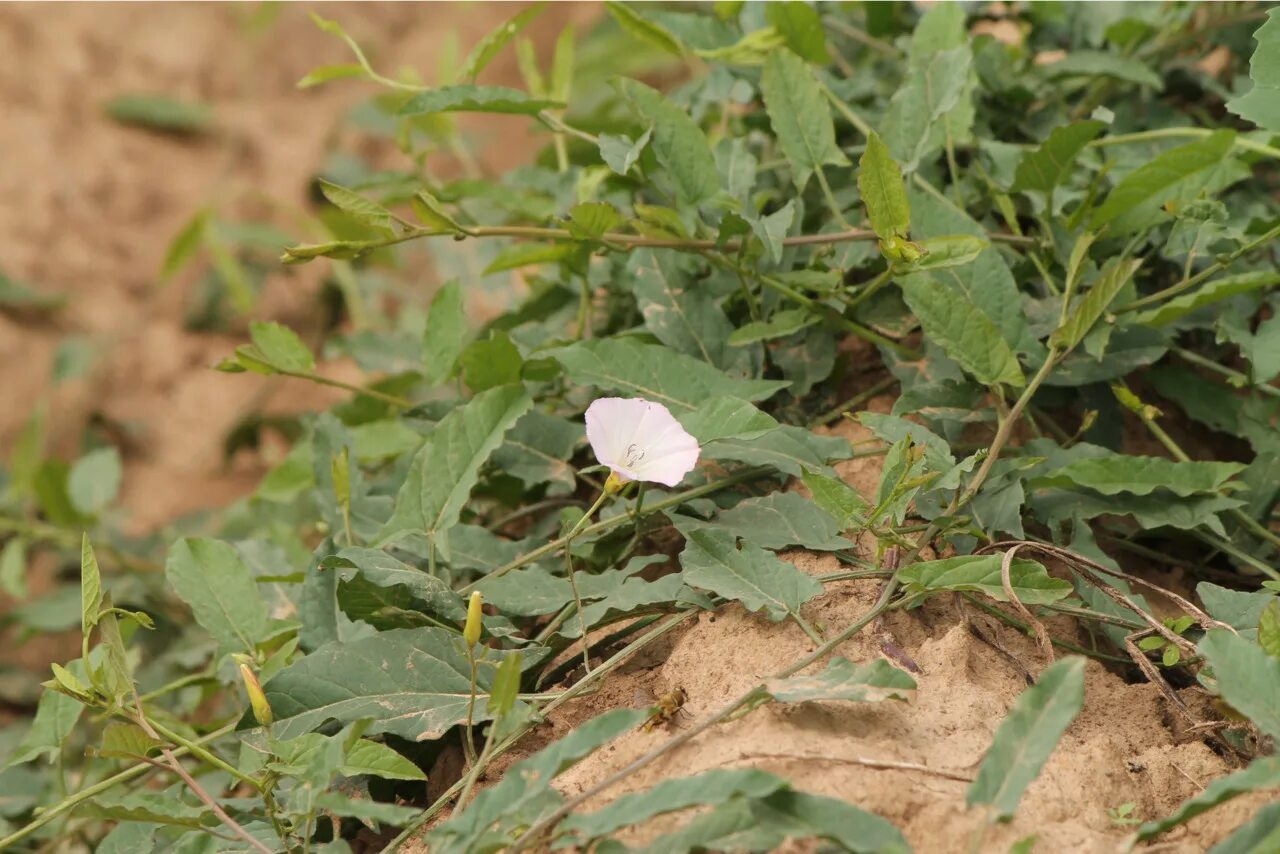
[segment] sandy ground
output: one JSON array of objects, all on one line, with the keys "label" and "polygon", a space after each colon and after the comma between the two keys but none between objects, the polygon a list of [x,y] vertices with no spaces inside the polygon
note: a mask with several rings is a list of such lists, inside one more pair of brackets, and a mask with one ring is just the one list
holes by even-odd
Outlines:
[{"label": "sandy ground", "polygon": [[[723,768],[760,768],[787,778],[799,790],[846,800],[891,820],[921,854],[971,851],[1005,852],[1018,840],[1037,834],[1036,852],[1120,852],[1132,828],[1113,823],[1107,810],[1133,803],[1132,817],[1143,820],[1164,816],[1232,767],[1199,739],[1182,737],[1157,689],[1148,683],[1129,684],[1094,660],[1087,666],[1085,706],[1026,795],[1012,823],[988,827],[977,850],[970,847],[986,820],[980,811],[966,809],[965,792],[999,726],[1032,676],[1048,665],[1034,640],[948,601],[936,599],[916,611],[891,613],[883,628],[919,667],[917,696],[911,702],[773,704],[707,731],[583,806],[584,812],[598,809],[617,796],[649,787],[662,780]],[[546,746],[590,718],[614,708],[644,706],[636,699],[684,686],[688,693],[687,716],[668,726],[690,726],[813,649],[812,641],[792,622],[773,623],[733,605],[708,614],[654,644],[606,680],[600,692],[566,704],[516,752],[502,761],[503,768]],[[560,776],[556,786],[569,797],[586,790],[675,734],[674,728],[627,733]],[[1146,846],[1155,851],[1202,852],[1226,836],[1272,798],[1257,792],[1216,809]],[[802,610],[811,623],[837,631],[867,613],[880,593],[879,580],[837,582]],[[836,465],[843,478],[864,493],[875,492],[881,459],[863,458]],[[831,574],[844,568],[833,555],[796,551],[782,555],[807,574]],[[881,635],[866,629],[837,650],[855,662],[881,657]],[[686,819],[661,818],[619,838],[630,845],[650,842]],[[1071,620],[1049,621],[1053,634],[1087,644]],[[835,432],[855,442],[873,438],[862,426],[844,422]],[[965,618],[973,619],[1003,651],[971,634]],[[888,412],[893,400],[884,396],[870,402],[872,411]],[[865,537],[859,544],[864,559],[874,558],[874,541]],[[403,849],[418,854],[428,850],[421,842]]]},{"label": "sandy ground", "polygon": [[[162,287],[157,273],[167,244],[196,208],[212,203],[229,216],[244,212],[254,191],[301,205],[309,177],[323,156],[334,117],[369,90],[355,83],[298,92],[293,83],[317,64],[348,61],[344,46],[310,26],[302,6],[284,4],[272,25],[247,35],[249,5],[14,5],[0,7],[0,87],[7,109],[0,136],[0,271],[69,297],[67,309],[45,322],[0,315],[0,452],[5,453],[38,400],[50,402],[51,447],[73,458],[90,418],[120,425],[128,437],[122,499],[125,526],[140,533],[198,508],[216,507],[252,488],[270,463],[270,452],[222,460],[224,434],[252,406],[275,414],[321,408],[337,398],[319,387],[212,372],[208,367],[246,338],[241,327],[219,334],[188,332],[181,322],[191,274]],[[710,732],[611,791],[609,798],[668,777],[722,767],[759,766],[787,776],[805,790],[842,797],[895,821],[920,852],[964,851],[981,818],[963,807],[965,783],[926,771],[877,769],[866,760],[909,762],[963,776],[971,774],[1025,680],[1004,656],[966,631],[953,605],[941,603],[890,619],[888,626],[923,671],[915,701],[861,705],[826,703],[766,708]],[[1106,810],[1132,801],[1139,819],[1164,814],[1228,767],[1200,741],[1179,741],[1153,687],[1129,684],[1091,663],[1085,707],[1011,825],[991,829],[982,850],[1005,850],[1016,840],[1039,831],[1041,851],[1116,851],[1127,830],[1111,823]],[[692,719],[712,710],[811,646],[798,628],[767,623],[732,606],[701,618],[633,662],[600,693],[568,705],[529,741],[525,755],[607,708],[635,704],[636,690],[689,689]],[[324,5],[360,41],[379,46],[376,61],[386,69],[412,62],[428,74],[442,29],[457,29],[464,47],[511,13],[511,6]],[[101,112],[106,99],[126,92],[160,92],[213,104],[220,129],[210,140],[190,141],[117,125]],[[257,316],[283,319],[304,330],[318,322],[314,297],[322,269],[314,265],[269,276]],[[660,732],[629,734],[562,777],[565,792],[579,792],[659,742]],[[1244,820],[1261,799],[1243,798],[1166,837],[1170,850],[1201,851]],[[874,582],[844,582],[807,607],[809,620],[839,628],[867,609],[877,593]],[[97,353],[88,376],[51,390],[50,366],[57,344],[69,334],[86,335]],[[507,121],[501,146],[483,146],[500,131],[476,124],[484,165],[498,172],[529,156]],[[1030,640],[1004,631],[999,642],[1035,672],[1045,664]],[[856,486],[874,485],[876,460],[856,460],[841,469]],[[855,661],[879,655],[878,640],[864,632],[841,651]],[[535,26],[544,39],[583,7],[557,7]],[[795,552],[788,557],[807,572],[832,572],[831,557]],[[492,83],[515,78],[509,53],[494,64]]]}]

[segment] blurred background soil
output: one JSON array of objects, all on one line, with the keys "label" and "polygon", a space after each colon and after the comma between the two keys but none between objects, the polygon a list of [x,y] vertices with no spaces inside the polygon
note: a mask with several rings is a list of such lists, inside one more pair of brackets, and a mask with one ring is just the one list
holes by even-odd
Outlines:
[{"label": "blurred background soil", "polygon": [[[201,271],[191,268],[165,282],[160,271],[168,245],[199,208],[210,207],[226,219],[251,218],[288,224],[287,212],[309,204],[309,188],[346,111],[375,91],[371,83],[345,80],[301,91],[296,82],[319,65],[351,62],[350,50],[310,22],[306,4],[18,4],[0,4],[0,99],[6,107],[0,133],[0,275],[66,300],[56,312],[7,311],[0,304],[0,458],[10,460],[16,437],[37,406],[47,405],[47,451],[72,461],[83,451],[88,430],[105,431],[123,455],[124,473],[114,520],[129,534],[142,535],[195,510],[217,508],[250,491],[287,449],[281,442],[224,455],[227,433],[252,411],[268,416],[324,409],[348,393],[308,383],[210,369],[247,339],[247,316],[215,331],[192,331],[185,320]],[[409,66],[430,83],[447,50],[457,50],[460,63],[470,46],[527,3],[353,4],[317,6],[367,49],[375,66],[392,74]],[[323,310],[317,295],[327,265],[270,268],[251,317],[284,321],[304,334],[319,327]],[[159,95],[212,108],[213,130],[198,136],[166,134],[112,120],[104,107],[119,95]],[[494,176],[531,160],[537,147],[521,118],[476,115],[460,121],[480,170]],[[69,634],[2,644],[0,664],[23,664],[43,680],[49,662],[75,656],[79,642]],[[544,52],[569,21],[590,20],[603,10],[598,4],[554,4],[524,32]],[[27,571],[31,597],[48,590],[56,568],[51,555],[35,551]],[[479,82],[520,86],[514,51],[506,50],[486,69]],[[89,357],[74,379],[55,382],[55,362],[68,341]],[[361,375],[350,362],[327,362],[319,372],[353,381]],[[390,144],[366,155],[394,164],[399,155]],[[442,154],[431,167],[445,177],[458,167]],[[0,617],[13,604],[0,592]]]}]

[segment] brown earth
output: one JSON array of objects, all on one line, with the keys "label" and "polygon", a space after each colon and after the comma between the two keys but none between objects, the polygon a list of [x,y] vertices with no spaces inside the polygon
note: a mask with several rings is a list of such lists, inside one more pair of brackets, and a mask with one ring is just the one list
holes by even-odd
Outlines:
[{"label": "brown earth", "polygon": [[[579,809],[592,812],[620,795],[645,789],[663,780],[723,768],[760,768],[787,778],[797,789],[848,801],[893,821],[917,852],[1007,851],[1019,839],[1038,834],[1035,852],[1119,852],[1133,829],[1113,823],[1106,811],[1132,802],[1132,819],[1147,820],[1163,816],[1233,767],[1201,741],[1184,738],[1157,689],[1149,683],[1130,684],[1094,660],[1087,664],[1085,706],[1022,801],[1014,821],[987,829],[978,850],[969,847],[986,822],[982,811],[966,809],[965,791],[999,726],[1032,676],[1048,665],[1034,639],[968,612],[1004,651],[973,636],[956,604],[936,599],[916,611],[891,613],[884,626],[921,670],[912,702],[773,704],[713,728],[657,760]],[[691,726],[815,648],[794,622],[773,623],[734,604],[706,614],[655,644],[606,679],[600,692],[565,704],[501,768],[537,751],[594,716],[680,686],[688,690],[687,716],[669,726]],[[671,728],[627,733],[560,776],[556,785],[568,797],[583,792],[676,734]],[[1200,853],[1229,834],[1272,798],[1257,792],[1212,811],[1139,850]],[[834,633],[867,613],[880,593],[879,580],[850,580],[829,585],[825,594],[806,605],[802,616]],[[881,460],[871,456],[837,465],[844,479],[865,494],[874,494]],[[844,568],[831,554],[793,551],[782,556],[807,573],[824,576]],[[879,636],[866,629],[845,643],[836,653],[857,662],[882,656]],[[647,843],[687,821],[687,815],[663,817],[618,838],[631,845]],[[1049,621],[1053,634],[1087,644],[1071,620]],[[873,437],[864,427],[844,421],[834,432],[856,443]],[[868,404],[873,411],[888,412],[893,399],[881,396]],[[864,559],[874,559],[874,540],[865,537],[859,544]],[[422,842],[405,846],[405,852],[426,852]]]},{"label": "brown earth", "polygon": [[[148,531],[192,510],[220,506],[253,488],[280,447],[223,461],[222,438],[246,412],[287,413],[322,408],[340,395],[311,385],[212,372],[207,367],[246,339],[242,327],[218,334],[188,332],[181,321],[193,274],[161,288],[157,272],[167,244],[195,209],[211,204],[226,216],[261,214],[259,196],[302,205],[310,176],[323,157],[336,116],[369,90],[362,84],[339,84],[299,93],[293,83],[316,65],[348,61],[346,48],[305,21],[305,7],[284,4],[276,21],[253,30],[249,5],[9,5],[0,8],[0,89],[7,109],[0,136],[0,271],[70,298],[66,310],[44,322],[0,314],[0,453],[4,453],[39,400],[50,402],[51,448],[74,458],[89,416],[102,416],[128,432],[120,523],[133,532]],[[845,798],[895,821],[919,852],[965,851],[982,818],[963,806],[964,782],[937,774],[970,776],[1025,680],[1005,656],[967,632],[954,606],[940,602],[888,619],[888,628],[923,671],[913,703],[775,705],[713,729],[610,791],[608,797],[712,768],[758,766],[789,777],[799,789]],[[1036,831],[1041,851],[1113,851],[1128,832],[1111,824],[1106,809],[1132,801],[1138,819],[1163,815],[1228,767],[1200,741],[1178,741],[1154,687],[1129,683],[1091,662],[1085,708],[1026,797],[1014,823],[989,830],[982,849],[998,851]],[[631,662],[597,694],[564,706],[528,744],[523,756],[605,709],[636,704],[635,693],[685,686],[694,722],[812,647],[809,639],[792,624],[771,624],[734,606],[706,615]],[[467,5],[324,5],[360,42],[380,47],[373,61],[390,71],[410,63],[429,78],[442,30],[457,30],[463,48],[512,12],[511,4]],[[113,95],[153,91],[210,103],[218,116],[218,134],[195,142],[122,126],[105,118],[101,105]],[[317,324],[316,290],[322,269],[315,265],[270,275],[256,316],[283,319],[304,330]],[[560,778],[565,793],[580,792],[668,737],[660,731],[627,735]],[[1201,851],[1243,821],[1264,797],[1239,799],[1166,836],[1164,850]],[[877,593],[876,581],[840,582],[806,608],[806,617],[835,631],[867,610]],[[529,158],[520,124],[501,118],[472,125],[483,168],[500,171]],[[89,376],[51,389],[50,364],[59,341],[71,333],[87,335],[98,353]],[[1005,630],[998,642],[1034,673],[1045,666],[1032,640]],[[599,14],[598,6],[557,7],[536,24],[532,34],[545,42],[568,17]],[[843,464],[842,475],[864,491],[874,486],[878,462],[872,459]],[[878,642],[866,632],[845,644],[840,654],[857,661],[879,655]],[[833,572],[832,557],[795,551],[787,557],[807,573]],[[36,672],[58,652],[31,644],[19,656]],[[492,83],[516,79],[509,52],[494,63]],[[322,369],[354,380],[353,366],[333,363]],[[925,766],[923,771],[875,767],[887,761]],[[673,818],[646,828],[647,837],[673,826]],[[844,425],[841,434],[862,440],[860,428]]]}]

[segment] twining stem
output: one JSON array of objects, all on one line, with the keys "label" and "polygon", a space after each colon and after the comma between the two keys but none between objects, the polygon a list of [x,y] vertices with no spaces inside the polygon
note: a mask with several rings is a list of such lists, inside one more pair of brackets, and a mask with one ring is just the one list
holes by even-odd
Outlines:
[{"label": "twining stem", "polygon": [[[254,778],[245,774],[219,757],[203,747],[199,741],[190,740],[158,723],[148,720],[148,725],[152,728],[164,739],[179,745],[196,757],[207,763],[225,772],[258,790],[261,786],[260,782]],[[142,717],[140,704],[138,704],[139,717]]]},{"label": "twining stem", "polygon": [[[624,663],[639,650],[673,630],[696,615],[698,609],[688,609],[672,615],[633,641],[579,681],[541,708],[536,719],[528,722],[512,733],[492,750],[488,761],[512,748],[527,732],[544,720],[546,715],[562,705],[592,689],[595,684]],[[391,854],[421,827],[434,818],[465,786],[465,781],[459,780],[436,799],[434,803],[411,823],[383,849],[383,854]]]},{"label": "twining stem", "polygon": [[567,573],[574,599],[574,606],[577,614],[581,635],[583,661],[586,672],[590,672],[589,653],[589,645],[586,622],[579,590],[576,581],[576,574],[573,563],[571,545],[573,540],[581,531],[584,526],[602,506],[611,493],[605,489],[585,514],[581,517],[564,537],[564,550]]},{"label": "twining stem", "polygon": [[[644,515],[651,515],[725,488],[756,479],[772,473],[773,468],[763,466],[751,468],[685,491],[656,502],[649,506]],[[481,580],[495,578],[536,561],[566,546],[568,537],[561,537],[527,553],[492,571]],[[619,515],[585,526],[578,534],[597,534],[632,521],[630,514]],[[459,589],[459,594],[467,594],[479,584],[478,580]],[[588,519],[594,511],[589,511],[583,518]]]},{"label": "twining stem", "polygon": [[[144,775],[154,769],[150,763],[140,762],[74,794],[43,810],[30,822],[7,836],[0,838],[0,851],[8,851],[19,842],[65,813],[82,803],[91,800],[115,787]],[[235,730],[236,724],[232,722],[196,740],[193,744],[207,744]],[[179,758],[189,752],[186,747],[170,751],[174,757]]]},{"label": "twining stem", "polygon": [[326,377],[313,372],[299,372],[283,370],[276,368],[276,373],[285,376],[307,380],[320,384],[345,390],[383,402],[401,409],[408,409],[414,406],[413,402],[405,398],[369,388]]},{"label": "twining stem", "polygon": [[[498,237],[574,241],[579,240],[568,229],[532,226],[466,226],[461,232],[428,228],[415,228],[396,235],[376,240],[346,242],[342,245],[361,252],[366,252],[418,239],[436,237],[464,237],[481,238]],[[739,251],[746,244],[740,239],[732,239],[722,243],[712,239],[661,237],[609,232],[600,236],[599,242],[620,249],[645,248],[666,248],[693,251],[716,250],[728,253]],[[855,228],[837,232],[786,237],[781,241],[783,246],[819,246],[854,241],[877,240],[872,230]],[[1023,246],[1035,245],[1035,239],[1001,232],[992,232],[986,236],[991,241]],[[301,246],[285,250],[284,261],[308,260],[315,255],[300,251],[310,247]]]},{"label": "twining stem", "polygon": [[[1105,136],[1090,142],[1086,147],[1093,148],[1136,143],[1169,138],[1201,138],[1209,136],[1216,131],[1207,128],[1177,127],[1175,128],[1163,128],[1133,133]],[[1238,134],[1233,144],[1240,148],[1280,159],[1280,148],[1256,142]]]},{"label": "twining stem", "polygon": [[1161,302],[1193,288],[1212,276],[1224,270],[1242,256],[1280,236],[1280,224],[1260,236],[1225,256],[1193,276],[1183,279],[1173,286],[1148,295],[1115,309],[1116,314],[1131,312],[1155,303]]},{"label": "twining stem", "polygon": [[[558,809],[529,827],[507,850],[513,854],[523,849],[575,808],[676,748],[686,743],[718,723],[727,719],[739,711],[767,697],[766,685],[761,683],[734,699],[707,718],[663,743],[577,796],[568,800]],[[773,678],[786,678],[824,657],[871,622],[887,609],[896,587],[896,579],[890,578],[886,583],[878,600],[868,612],[836,636],[822,644],[809,655],[797,661],[775,674]]]},{"label": "twining stem", "polygon": [[[1155,420],[1154,413],[1146,407],[1133,407],[1130,411],[1134,412],[1157,440],[1165,447],[1176,460],[1191,463],[1192,459],[1181,447]],[[1228,511],[1244,528],[1276,548],[1280,548],[1280,535],[1261,523],[1239,507],[1233,507]]]},{"label": "twining stem", "polygon": [[1204,357],[1190,350],[1180,347],[1175,347],[1171,349],[1175,355],[1190,363],[1215,372],[1242,386],[1247,386],[1262,393],[1275,397],[1280,397],[1280,389],[1267,383],[1250,384],[1250,379],[1246,375]]}]

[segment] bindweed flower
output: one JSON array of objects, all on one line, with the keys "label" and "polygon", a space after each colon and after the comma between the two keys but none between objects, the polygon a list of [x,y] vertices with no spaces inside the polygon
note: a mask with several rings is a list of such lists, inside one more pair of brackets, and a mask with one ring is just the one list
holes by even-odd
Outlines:
[{"label": "bindweed flower", "polygon": [[611,471],[605,491],[616,492],[626,483],[634,480],[660,483],[669,487],[675,487],[695,465],[699,455],[698,441],[684,429],[664,405],[643,399],[601,398],[592,402],[586,412],[586,433],[596,458]]}]

